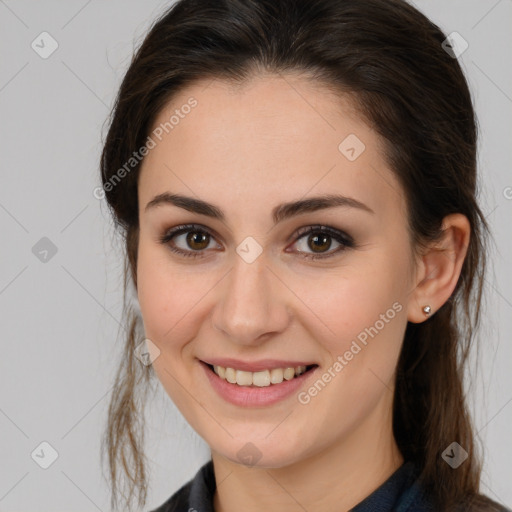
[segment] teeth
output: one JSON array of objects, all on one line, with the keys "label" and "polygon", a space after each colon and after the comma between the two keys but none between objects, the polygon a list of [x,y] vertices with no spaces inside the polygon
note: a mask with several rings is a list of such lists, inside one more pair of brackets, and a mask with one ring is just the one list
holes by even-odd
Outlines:
[{"label": "teeth", "polygon": [[270,371],[270,380],[272,384],[278,384],[282,382],[283,380],[283,370],[281,369],[273,369],[271,370]]},{"label": "teeth", "polygon": [[293,368],[286,368],[283,375],[284,379],[289,380],[290,380],[294,377],[295,373],[295,369]]},{"label": "teeth", "polygon": [[244,386],[249,386],[266,387],[272,384],[279,384],[286,380],[290,380],[306,371],[306,366],[301,366],[285,368],[279,368],[255,372],[251,372],[222,367],[214,365],[214,372],[221,378],[233,384]]},{"label": "teeth", "polygon": [[252,374],[251,372],[243,371],[238,371],[237,369],[236,374],[236,383],[241,386],[247,386],[252,385]]},{"label": "teeth", "polygon": [[225,379],[226,369],[224,367],[216,366],[216,372],[221,378]]},{"label": "teeth", "polygon": [[226,368],[225,371],[225,378],[228,382],[232,383],[236,383],[236,372],[234,369],[230,368]]}]

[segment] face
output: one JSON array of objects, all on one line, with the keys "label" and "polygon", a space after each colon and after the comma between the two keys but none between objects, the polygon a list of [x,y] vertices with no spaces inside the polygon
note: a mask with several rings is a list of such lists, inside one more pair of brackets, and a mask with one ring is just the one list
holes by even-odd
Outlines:
[{"label": "face", "polygon": [[[221,80],[198,82],[182,91],[160,114],[153,125],[152,146],[143,163],[138,184],[140,230],[137,272],[138,295],[146,336],[161,351],[152,364],[160,382],[185,418],[216,454],[239,463],[246,454],[256,466],[282,467],[329,449],[362,445],[390,424],[394,374],[407,322],[406,312],[414,277],[414,262],[408,233],[404,193],[385,161],[381,139],[362,120],[347,97],[338,97],[300,76],[262,75],[237,88]],[[228,358],[237,360],[240,367],[263,371],[296,363],[317,366],[298,377],[268,386],[246,386],[223,381],[203,363]],[[186,197],[210,204],[165,199],[162,194]],[[330,205],[320,200],[308,203],[309,198],[346,197]],[[281,206],[300,202],[296,207]]]}]

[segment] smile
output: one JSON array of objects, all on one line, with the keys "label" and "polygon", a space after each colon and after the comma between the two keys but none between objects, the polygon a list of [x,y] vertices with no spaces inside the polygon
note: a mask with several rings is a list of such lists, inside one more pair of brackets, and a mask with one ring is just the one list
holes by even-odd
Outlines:
[{"label": "smile", "polygon": [[311,369],[316,365],[279,368],[268,369],[261,371],[254,372],[239,370],[230,367],[226,368],[218,365],[209,365],[212,370],[221,378],[232,384],[236,384],[240,386],[248,386],[265,387],[282,383],[285,380],[289,381]]},{"label": "smile", "polygon": [[319,368],[317,364],[306,366],[267,369],[255,372],[244,371],[226,367],[215,366],[202,361],[198,361],[209,386],[217,395],[225,401],[237,406],[248,407],[266,407],[277,403],[298,393],[314,375]]}]

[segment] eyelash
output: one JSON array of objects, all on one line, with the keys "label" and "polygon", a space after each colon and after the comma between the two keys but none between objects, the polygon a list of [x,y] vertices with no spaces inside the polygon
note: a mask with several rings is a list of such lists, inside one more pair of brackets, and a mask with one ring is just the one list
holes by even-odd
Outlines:
[{"label": "eyelash", "polygon": [[[306,259],[316,260],[329,258],[338,253],[347,249],[356,247],[354,240],[348,235],[336,229],[321,225],[313,225],[298,229],[294,243],[310,234],[326,234],[342,245],[339,248],[331,252],[322,254],[312,254],[299,251],[299,254]],[[176,236],[185,233],[191,232],[209,235],[212,238],[213,234],[202,226],[195,224],[177,226],[165,232],[159,239],[160,243],[168,246],[171,251],[185,257],[203,257],[204,249],[200,251],[192,251],[194,250],[185,251],[174,246],[169,243]]]}]

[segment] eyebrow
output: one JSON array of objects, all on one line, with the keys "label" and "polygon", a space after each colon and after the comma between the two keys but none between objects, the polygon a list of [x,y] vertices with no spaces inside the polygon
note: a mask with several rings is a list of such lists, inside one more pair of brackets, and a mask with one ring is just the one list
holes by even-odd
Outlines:
[{"label": "eyebrow", "polygon": [[[372,214],[376,214],[372,209],[363,203],[353,198],[340,195],[331,195],[312,197],[306,199],[290,202],[280,204],[273,208],[272,213],[272,217],[275,224],[292,217],[301,214],[334,207],[345,207],[356,208]],[[145,208],[145,212],[155,207],[167,204],[173,205],[198,214],[225,221],[225,215],[223,211],[216,206],[212,204],[202,200],[178,194],[173,194],[166,192],[156,196],[148,202]]]}]

